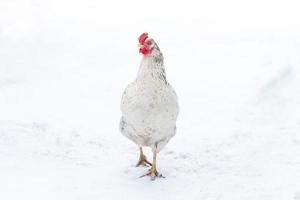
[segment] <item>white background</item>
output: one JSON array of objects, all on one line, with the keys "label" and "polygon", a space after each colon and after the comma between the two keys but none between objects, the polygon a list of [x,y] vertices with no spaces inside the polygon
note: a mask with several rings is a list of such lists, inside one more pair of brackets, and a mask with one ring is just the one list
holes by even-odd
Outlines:
[{"label": "white background", "polygon": [[[124,199],[149,199],[258,200],[300,200],[300,193],[300,15],[298,1],[257,1],[220,1],[104,1],[54,0],[50,1],[24,0],[0,0],[0,198],[5,200],[18,199]],[[158,169],[167,178],[150,181],[148,177],[138,178],[148,169],[134,167],[138,157],[138,148],[118,132],[120,113],[119,106],[122,93],[127,84],[135,78],[141,57],[136,46],[138,36],[146,30],[157,42],[164,54],[167,77],[179,96],[180,110],[176,135],[158,156]],[[151,152],[147,150],[147,155],[151,160]]]}]

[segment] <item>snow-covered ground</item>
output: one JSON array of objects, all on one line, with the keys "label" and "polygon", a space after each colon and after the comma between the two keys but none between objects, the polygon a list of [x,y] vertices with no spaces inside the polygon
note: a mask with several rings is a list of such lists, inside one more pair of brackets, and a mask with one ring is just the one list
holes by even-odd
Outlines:
[{"label": "snow-covered ground", "polygon": [[[2,0],[0,4],[0,199],[6,200],[35,199],[51,200],[142,199],[249,200],[300,200],[300,26],[297,6],[289,1],[270,5],[266,2],[254,1],[254,5],[243,5],[232,0],[220,4],[225,10],[214,7],[214,2],[197,6],[197,2],[188,1],[182,7],[176,0],[171,10],[166,10],[173,1],[162,3],[155,1],[142,4],[138,1],[101,3],[96,1],[40,1]],[[125,85],[135,78],[141,57],[136,46],[138,35],[147,30],[163,50],[168,79],[177,91],[181,108],[178,123],[178,133],[158,156],[158,169],[167,178],[150,181],[149,177],[139,178],[148,168],[135,168],[138,156],[138,148],[118,132],[120,100]],[[232,9],[236,2],[239,10]],[[256,12],[256,16],[251,16],[251,10]],[[148,149],[147,155],[151,160],[151,153]],[[276,10],[283,12],[278,17]],[[231,12],[227,12],[225,8],[231,8]],[[267,15],[264,8],[268,9]]]}]

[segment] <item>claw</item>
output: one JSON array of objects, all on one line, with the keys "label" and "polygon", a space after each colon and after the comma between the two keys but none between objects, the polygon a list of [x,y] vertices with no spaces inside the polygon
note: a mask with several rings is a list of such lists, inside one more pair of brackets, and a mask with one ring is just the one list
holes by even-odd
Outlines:
[{"label": "claw", "polygon": [[153,166],[152,165],[150,162],[146,161],[139,161],[136,165],[136,167],[143,166],[145,167],[149,165],[149,166]]},{"label": "claw", "polygon": [[140,178],[147,176],[151,176],[150,177],[152,181],[156,179],[157,178],[165,178],[162,174],[158,173],[156,169],[150,168],[152,169],[148,169],[150,170],[145,174],[140,176]]},{"label": "claw", "polygon": [[139,159],[138,164],[137,162],[136,167],[143,166],[148,166],[146,165],[152,166],[152,162],[151,164],[146,158],[146,156],[142,155]]}]

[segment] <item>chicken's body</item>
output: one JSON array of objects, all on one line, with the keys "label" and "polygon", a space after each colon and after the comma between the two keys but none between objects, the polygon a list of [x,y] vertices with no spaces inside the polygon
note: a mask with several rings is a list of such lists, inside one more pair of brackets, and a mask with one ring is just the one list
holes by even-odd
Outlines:
[{"label": "chicken's body", "polygon": [[120,125],[121,132],[127,137],[133,141],[139,146],[148,146],[158,151],[161,150],[171,137],[175,135],[176,127],[176,120],[178,113],[178,107],[176,94],[170,85],[166,82],[164,73],[163,66],[157,66],[152,57],[144,57],[140,69],[137,80],[127,86],[124,92],[122,99],[121,110],[123,114]]},{"label": "chicken's body", "polygon": [[150,55],[143,56],[139,71],[136,80],[127,86],[123,94],[121,105],[122,117],[120,123],[120,132],[134,142],[140,147],[146,146],[151,147],[156,157],[156,153],[160,151],[176,133],[176,121],[179,109],[176,94],[171,86],[167,81],[163,63],[163,56],[155,42],[154,46]]}]

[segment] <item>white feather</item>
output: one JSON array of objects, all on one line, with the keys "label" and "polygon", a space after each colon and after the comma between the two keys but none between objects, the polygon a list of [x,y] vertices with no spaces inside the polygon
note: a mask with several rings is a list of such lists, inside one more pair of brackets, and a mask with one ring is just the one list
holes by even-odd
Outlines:
[{"label": "white feather", "polygon": [[120,130],[125,136],[133,141],[139,146],[148,146],[158,151],[161,150],[176,133],[176,121],[179,110],[176,93],[166,79],[162,55],[158,49],[154,49],[152,55],[143,57],[137,77],[135,81],[128,85],[123,94],[121,105],[122,116],[120,124]]}]

